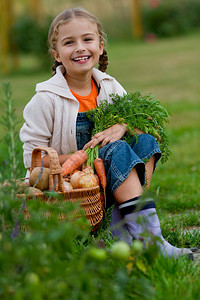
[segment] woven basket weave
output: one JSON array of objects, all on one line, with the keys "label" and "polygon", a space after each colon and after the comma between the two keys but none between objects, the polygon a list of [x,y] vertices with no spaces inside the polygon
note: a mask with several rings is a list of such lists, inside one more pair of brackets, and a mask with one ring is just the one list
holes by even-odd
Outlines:
[{"label": "woven basket weave", "polygon": [[[43,151],[49,154],[50,162],[49,187],[49,191],[54,191],[59,193],[59,196],[62,195],[62,201],[67,202],[65,201],[70,201],[73,203],[79,201],[82,208],[83,208],[84,212],[92,227],[94,226],[97,227],[99,226],[103,217],[103,207],[101,202],[100,191],[100,186],[88,188],[75,189],[71,191],[64,192],[64,187],[63,178],[61,174],[61,168],[57,152],[52,148],[43,146],[35,148],[32,152],[32,155],[30,173],[36,167],[41,167],[42,163],[41,152]],[[27,200],[31,199],[36,197],[42,201],[46,201],[51,203],[52,205],[58,202],[54,198],[50,198],[46,195],[42,193],[40,193],[33,195],[26,195]],[[60,219],[63,219],[63,216],[61,214]],[[21,197],[24,195],[19,195],[17,196]]]}]

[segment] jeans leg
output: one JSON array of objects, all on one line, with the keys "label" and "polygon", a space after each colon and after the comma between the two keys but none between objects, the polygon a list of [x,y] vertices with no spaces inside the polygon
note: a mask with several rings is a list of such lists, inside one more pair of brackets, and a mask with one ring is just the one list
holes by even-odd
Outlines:
[{"label": "jeans leg", "polygon": [[112,195],[116,189],[128,176],[133,167],[136,168],[141,185],[144,185],[145,181],[145,166],[144,159],[150,159],[155,154],[155,166],[161,156],[161,152],[157,143],[154,137],[148,134],[139,134],[137,141],[134,137],[132,142],[129,146],[125,141],[119,140],[115,142],[109,144],[105,146],[99,150],[99,157],[103,159],[106,171],[107,177],[108,187]]},{"label": "jeans leg", "polygon": [[125,141],[119,140],[109,144],[99,150],[99,157],[103,159],[106,171],[107,177],[108,187],[113,194],[117,188],[128,176],[133,167],[137,167],[138,176],[142,185],[144,184],[145,176],[145,167],[144,163]]},{"label": "jeans leg", "polygon": [[154,154],[155,158],[155,165],[154,170],[158,161],[161,157],[161,152],[159,148],[158,144],[156,140],[152,135],[146,134],[139,134],[137,140],[134,138],[133,137],[133,141],[130,145],[132,149],[138,156],[142,160],[149,160]]}]

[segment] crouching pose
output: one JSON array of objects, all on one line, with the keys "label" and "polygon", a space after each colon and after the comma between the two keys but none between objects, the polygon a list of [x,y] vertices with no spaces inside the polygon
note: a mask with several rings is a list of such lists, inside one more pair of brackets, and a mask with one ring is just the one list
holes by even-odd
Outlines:
[{"label": "crouching pose", "polygon": [[[113,94],[121,96],[126,93],[123,87],[112,77],[105,73],[108,63],[107,53],[104,46],[105,42],[105,36],[101,24],[94,15],[81,8],[76,8],[62,11],[53,21],[49,30],[49,49],[54,58],[52,78],[36,85],[36,93],[24,109],[24,115],[25,122],[20,131],[20,137],[23,143],[24,154],[24,164],[27,171],[26,177],[28,177],[31,164],[31,155],[34,148],[40,146],[52,147],[57,151],[61,165],[67,158],[67,154],[83,148],[94,147],[99,144],[99,156],[103,159],[106,170],[109,194],[108,199],[109,205],[115,203],[112,215],[111,226],[115,225],[123,219],[123,230],[126,234],[126,241],[131,244],[132,238],[139,239],[143,231],[143,227],[137,222],[137,215],[143,216],[147,221],[145,227],[154,235],[160,237],[162,241],[159,245],[160,251],[166,255],[175,257],[186,254],[191,254],[190,250],[176,248],[166,242],[162,236],[154,202],[152,199],[147,199],[140,211],[134,211],[141,197],[146,176],[148,186],[153,172],[161,154],[155,139],[151,136],[143,133],[137,128],[138,138],[137,142],[133,139],[132,145],[120,140],[126,132],[126,126],[117,124],[91,137],[92,124],[86,115],[86,111],[93,109],[99,105],[103,99],[111,103]],[[113,230],[113,234],[123,240],[124,233],[119,230]],[[45,167],[49,167],[49,158],[47,154],[43,158]],[[148,162],[144,163],[147,158]]]},{"label": "crouching pose", "polygon": [[[145,179],[147,180],[146,184],[148,188],[157,163],[161,156],[161,153],[155,138],[147,134],[139,134],[137,141],[134,138],[132,143],[129,145],[125,142],[121,140],[108,144],[99,150],[99,155],[104,161],[106,169],[107,179],[109,190],[107,197],[108,206],[114,203],[110,227],[112,234],[120,240],[124,240],[129,244],[131,244],[133,239],[143,239],[142,233],[146,232],[161,238],[157,243],[160,250],[163,255],[176,258],[179,256],[187,255],[189,258],[193,258],[192,251],[188,249],[175,247],[168,243],[163,237],[161,232],[160,223],[156,211],[155,201],[151,198],[141,199]],[[106,134],[104,132],[93,137],[93,139],[97,139],[101,141],[102,136]],[[108,131],[113,132],[109,128]],[[144,161],[148,161],[145,165]]]}]

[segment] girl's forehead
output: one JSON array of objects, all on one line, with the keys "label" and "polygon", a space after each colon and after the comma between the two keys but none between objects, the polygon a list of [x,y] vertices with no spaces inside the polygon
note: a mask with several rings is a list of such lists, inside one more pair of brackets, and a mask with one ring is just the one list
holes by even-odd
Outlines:
[{"label": "girl's forehead", "polygon": [[59,31],[60,33],[64,31],[67,32],[79,32],[87,30],[92,32],[98,34],[97,24],[96,24],[90,20],[87,19],[82,17],[74,17],[74,18],[70,20],[65,22],[59,26]]}]

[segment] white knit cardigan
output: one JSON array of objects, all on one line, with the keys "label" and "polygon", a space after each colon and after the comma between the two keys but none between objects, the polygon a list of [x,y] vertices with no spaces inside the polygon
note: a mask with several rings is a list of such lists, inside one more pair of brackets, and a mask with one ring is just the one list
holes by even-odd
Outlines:
[{"label": "white knit cardigan", "polygon": [[[40,83],[36,85],[36,93],[24,109],[23,115],[25,122],[20,131],[20,138],[23,143],[23,148],[24,152],[23,155],[25,168],[30,168],[32,151],[35,147],[42,146],[46,146],[54,148],[58,154],[66,154],[77,150],[76,137],[76,120],[79,108],[79,104],[75,97],[71,93],[66,80],[63,74],[64,70],[62,66],[56,68],[56,74],[48,80]],[[94,68],[92,77],[93,76],[99,88],[99,93],[97,99],[97,105],[99,105],[100,101],[106,99],[111,102],[110,94],[117,94],[121,96],[126,92],[120,84],[112,77]]]}]

